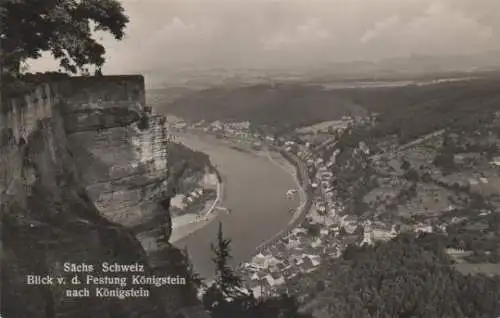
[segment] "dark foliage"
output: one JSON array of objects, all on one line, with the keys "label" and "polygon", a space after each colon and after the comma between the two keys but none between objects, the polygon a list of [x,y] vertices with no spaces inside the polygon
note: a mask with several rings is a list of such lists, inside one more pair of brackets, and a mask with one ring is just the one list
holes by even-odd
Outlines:
[{"label": "dark foliage", "polygon": [[294,296],[283,294],[278,296],[262,299],[256,299],[252,294],[245,291],[240,277],[236,275],[232,268],[227,264],[231,257],[230,248],[230,240],[225,238],[222,231],[222,226],[220,223],[217,239],[217,243],[212,245],[212,250],[214,254],[213,262],[216,264],[216,276],[215,281],[205,292],[203,296],[203,303],[206,309],[211,313],[211,317],[216,318],[238,317],[239,318],[254,318],[258,317],[267,318],[311,318],[312,316],[308,314],[299,313],[299,304]]},{"label": "dark foliage", "polygon": [[377,244],[373,247],[349,247],[344,253],[342,260],[329,262],[322,267],[313,279],[321,279],[326,281],[326,288],[323,292],[303,291],[303,293],[316,294],[307,307],[319,317],[437,317],[496,317],[500,312],[500,278],[492,278],[484,276],[464,276],[454,269],[451,261],[444,252],[444,243],[439,236],[427,235],[416,238],[412,235],[402,235],[390,242]]},{"label": "dark foliage", "polygon": [[[346,113],[361,115],[367,111],[379,113],[379,125],[369,133],[372,139],[389,135],[397,135],[401,144],[417,137],[437,130],[447,125],[457,125],[464,121],[474,121],[479,113],[489,112],[493,109],[499,110],[500,92],[500,78],[494,75],[484,78],[452,83],[442,83],[433,85],[377,88],[364,88],[329,90],[314,86],[281,85],[273,88],[267,85],[260,85],[238,88],[216,88],[193,93],[177,99],[168,106],[168,111],[187,119],[196,120],[249,120],[259,125],[275,127],[277,132],[323,121],[338,119]],[[415,120],[415,118],[425,118],[426,120]]]},{"label": "dark foliage", "polygon": [[66,73],[52,72],[47,72],[43,73],[37,73],[33,74],[31,73],[23,74],[19,76],[14,76],[10,74],[3,74],[0,82],[2,93],[2,101],[6,102],[8,100],[12,98],[16,98],[24,95],[30,92],[39,85],[47,83],[52,83],[60,81],[68,78],[69,77]]},{"label": "dark foliage", "polygon": [[246,87],[232,88],[213,88],[186,95],[172,102],[168,107],[168,112],[175,114],[186,119],[211,121],[224,119],[240,121],[249,120],[253,123],[275,128],[281,131],[294,128],[301,125],[306,125],[333,118],[339,118],[347,112],[363,114],[364,110],[348,100],[340,98],[318,87],[301,85],[279,85],[275,86],[265,85],[255,85]]},{"label": "dark foliage", "polygon": [[189,170],[200,171],[204,171],[205,168],[210,165],[210,160],[208,155],[202,152],[195,151],[187,147],[180,143],[173,142],[169,144],[167,149],[168,153],[169,164],[176,165],[182,162],[188,162]]},{"label": "dark foliage", "polygon": [[233,298],[240,295],[237,289],[242,287],[241,279],[237,276],[229,264],[231,257],[230,244],[231,240],[224,237],[222,230],[222,223],[219,223],[219,227],[216,244],[212,244],[211,248],[214,255],[213,260],[216,267],[216,277],[215,284],[225,298],[226,297]]},{"label": "dark foliage", "polygon": [[122,39],[124,35],[123,30],[129,21],[119,1],[113,0],[56,0],[52,1],[42,0],[4,0],[2,4],[1,18],[2,25],[0,26],[3,52],[1,60],[1,64],[9,71],[18,74],[20,63],[29,58],[40,58],[42,51],[50,51],[54,57],[60,61],[60,65],[64,70],[75,73],[79,70],[85,70],[86,65],[94,65],[100,68],[105,62],[104,55],[106,49],[92,37],[92,31],[105,31],[110,33],[117,39]]}]

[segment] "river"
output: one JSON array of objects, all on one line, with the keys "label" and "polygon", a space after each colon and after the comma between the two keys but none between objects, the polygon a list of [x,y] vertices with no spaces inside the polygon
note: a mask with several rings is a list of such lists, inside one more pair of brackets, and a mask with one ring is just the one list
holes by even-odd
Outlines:
[{"label": "river", "polygon": [[194,269],[205,278],[210,280],[213,276],[214,267],[212,263],[212,253],[210,247],[210,242],[215,242],[218,228],[219,219],[222,223],[224,235],[231,240],[232,266],[247,261],[253,256],[256,247],[286,226],[291,218],[289,211],[299,206],[299,198],[287,199],[286,190],[298,187],[293,176],[263,154],[252,153],[238,150],[212,137],[200,137],[193,134],[176,134],[176,141],[180,142],[192,149],[204,152],[209,155],[212,163],[218,168],[224,179],[225,185],[222,206],[230,209],[231,213],[219,213],[216,219],[189,236],[174,243],[175,246],[182,248],[187,247]]}]

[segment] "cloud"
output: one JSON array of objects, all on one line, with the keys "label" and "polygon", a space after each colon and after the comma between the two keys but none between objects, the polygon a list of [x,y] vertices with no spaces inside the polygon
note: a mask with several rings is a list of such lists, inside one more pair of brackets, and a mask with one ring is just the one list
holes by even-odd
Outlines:
[{"label": "cloud", "polygon": [[313,45],[317,43],[323,43],[332,39],[332,37],[328,29],[322,27],[318,19],[310,19],[305,23],[297,26],[288,33],[277,33],[261,38],[261,43],[264,50],[277,50],[304,45]]},{"label": "cloud", "polygon": [[366,43],[377,38],[378,36],[391,29],[400,23],[400,20],[398,16],[392,16],[388,18],[381,21],[377,22],[373,28],[366,31],[362,36],[360,40],[362,43]]},{"label": "cloud", "polygon": [[[120,43],[107,36],[102,37],[107,50],[108,61],[104,69],[105,73],[121,73],[158,70],[168,70],[186,66],[201,67],[223,66],[228,67],[289,67],[295,65],[321,65],[326,62],[359,59],[377,59],[412,53],[444,54],[491,50],[500,48],[500,21],[497,17],[500,10],[500,1],[494,0],[258,0],[123,0],[123,4],[131,19],[126,38]],[[47,58],[32,64],[39,69],[49,66]]]},{"label": "cloud", "polygon": [[401,55],[414,54],[465,54],[485,51],[497,48],[493,27],[482,23],[476,17],[468,16],[466,12],[454,7],[450,3],[434,1],[422,10],[422,14],[406,21],[394,16],[380,21],[364,33],[360,40],[373,54],[383,58],[387,53],[387,48],[391,48],[394,54]]}]

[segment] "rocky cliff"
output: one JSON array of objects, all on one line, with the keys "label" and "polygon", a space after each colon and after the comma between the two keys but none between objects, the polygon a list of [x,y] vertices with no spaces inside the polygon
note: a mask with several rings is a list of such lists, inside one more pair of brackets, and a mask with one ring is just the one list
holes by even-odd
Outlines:
[{"label": "rocky cliff", "polygon": [[[3,101],[0,117],[0,196],[2,223],[2,313],[7,317],[172,317],[178,310],[187,306],[182,289],[177,286],[152,287],[148,285],[138,286],[150,292],[148,297],[118,299],[93,297],[73,298],[65,296],[68,287],[60,284],[37,286],[27,284],[27,275],[49,275],[70,278],[75,274],[66,272],[63,264],[67,262],[93,264],[97,265],[93,275],[98,276],[102,262],[126,264],[138,263],[145,266],[145,275],[182,275],[182,269],[175,263],[180,253],[167,243],[171,227],[168,207],[167,134],[164,127],[164,118],[152,115],[145,104],[143,76],[107,76],[103,77],[77,77],[54,83],[41,85],[21,96]],[[86,275],[78,274],[82,280]]]}]

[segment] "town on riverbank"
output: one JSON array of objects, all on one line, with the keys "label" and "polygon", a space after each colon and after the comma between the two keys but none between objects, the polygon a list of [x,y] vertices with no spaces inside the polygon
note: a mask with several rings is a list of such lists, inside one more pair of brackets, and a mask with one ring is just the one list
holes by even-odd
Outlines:
[{"label": "town on riverbank", "polygon": [[[296,167],[296,175],[307,198],[296,211],[290,211],[291,225],[259,246],[251,260],[240,265],[236,271],[244,278],[247,287],[257,296],[275,295],[285,292],[293,292],[300,280],[317,270],[325,259],[339,258],[349,246],[369,246],[378,241],[388,241],[403,233],[430,233],[445,234],[449,239],[446,252],[457,261],[457,268],[465,272],[500,273],[500,241],[489,234],[499,230],[495,210],[500,208],[500,169],[500,158],[497,146],[500,141],[497,128],[500,124],[499,113],[474,132],[455,129],[442,129],[404,143],[386,138],[369,138],[369,132],[375,128],[376,115],[364,117],[345,116],[338,120],[298,129],[279,136],[260,130],[249,122],[227,123],[219,121],[190,123],[179,121],[171,125],[171,130],[196,132],[213,135],[220,139],[228,140],[242,151],[265,152],[269,147],[277,150]],[[480,238],[461,234],[466,230],[484,233]],[[307,301],[307,295],[301,295],[301,301]],[[476,213],[471,220],[470,213]]]},{"label": "town on riverbank", "polygon": [[173,171],[177,171],[179,166],[186,165],[183,173],[179,175],[176,184],[175,194],[170,201],[170,206],[169,210],[172,218],[172,233],[171,242],[180,239],[192,231],[187,229],[193,224],[207,221],[209,217],[218,205],[220,200],[222,180],[216,167],[212,165],[208,156],[201,152],[191,149],[180,143],[170,142],[167,152],[169,168]]}]

